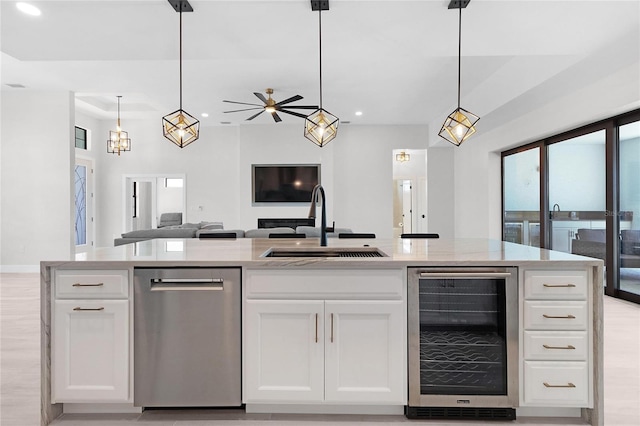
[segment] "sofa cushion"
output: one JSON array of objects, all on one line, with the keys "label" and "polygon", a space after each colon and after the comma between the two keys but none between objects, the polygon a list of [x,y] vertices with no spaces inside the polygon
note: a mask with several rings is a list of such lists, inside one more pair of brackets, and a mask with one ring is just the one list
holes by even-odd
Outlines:
[{"label": "sofa cushion", "polygon": [[209,222],[201,221],[199,225],[200,225],[200,229],[223,229],[223,222]]},{"label": "sofa cushion", "polygon": [[159,228],[157,229],[151,229],[131,231],[123,234],[122,235],[123,238],[194,238],[196,233],[197,229],[193,228],[175,228],[171,229],[163,228]]},{"label": "sofa cushion", "polygon": [[162,213],[159,220],[158,224],[158,228],[174,225],[178,225],[182,224],[182,212],[173,212],[171,213]]}]

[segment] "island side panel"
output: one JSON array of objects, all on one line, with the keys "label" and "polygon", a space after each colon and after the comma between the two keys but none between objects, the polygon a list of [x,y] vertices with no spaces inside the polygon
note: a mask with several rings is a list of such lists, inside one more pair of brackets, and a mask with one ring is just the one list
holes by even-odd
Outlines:
[{"label": "island side panel", "polygon": [[604,337],[603,330],[603,318],[604,314],[603,305],[604,292],[603,279],[603,266],[594,266],[592,269],[592,280],[593,320],[592,324],[593,330],[592,346],[593,374],[593,385],[594,405],[594,409],[582,409],[582,418],[586,421],[595,426],[604,426],[604,371],[603,354]]},{"label": "island side panel", "polygon": [[54,419],[62,414],[63,408],[62,404],[51,404],[51,296],[51,268],[42,264],[40,270],[41,276],[40,302],[41,308],[41,316],[40,320],[41,324],[41,426],[45,426],[51,423]]}]

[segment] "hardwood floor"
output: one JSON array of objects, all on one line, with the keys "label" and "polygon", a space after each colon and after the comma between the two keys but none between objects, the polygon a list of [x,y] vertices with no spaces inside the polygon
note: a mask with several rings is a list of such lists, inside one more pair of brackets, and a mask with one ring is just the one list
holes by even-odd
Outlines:
[{"label": "hardwood floor", "polygon": [[[39,274],[0,274],[0,426],[38,426],[40,422],[40,365]],[[605,333],[604,364],[605,426],[640,426],[640,306],[605,296],[604,309],[605,313],[604,323]],[[468,424],[479,425],[483,422],[471,421],[444,422],[438,421],[412,421],[400,416],[330,416],[245,414],[242,410],[193,410],[181,411],[159,410],[145,412],[141,414],[97,415],[64,414],[51,424],[58,426],[130,426],[142,424],[152,426],[320,426],[324,425],[341,426],[372,424],[383,426],[417,423],[436,426]],[[584,424],[580,421],[565,419],[520,418],[509,424],[532,425]]]}]

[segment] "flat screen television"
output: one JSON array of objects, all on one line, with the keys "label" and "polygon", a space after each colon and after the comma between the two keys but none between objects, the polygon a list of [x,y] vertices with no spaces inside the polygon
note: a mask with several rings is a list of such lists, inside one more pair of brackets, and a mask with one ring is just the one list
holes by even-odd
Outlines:
[{"label": "flat screen television", "polygon": [[263,164],[254,164],[252,167],[252,201],[254,204],[269,203],[310,203],[311,199],[311,194],[314,186],[320,183],[320,164],[287,164],[283,165]]}]

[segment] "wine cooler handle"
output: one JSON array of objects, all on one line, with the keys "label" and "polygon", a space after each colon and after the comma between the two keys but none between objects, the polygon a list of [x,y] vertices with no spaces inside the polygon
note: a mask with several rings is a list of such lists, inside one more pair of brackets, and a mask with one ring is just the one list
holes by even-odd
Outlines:
[{"label": "wine cooler handle", "polygon": [[422,278],[446,278],[453,279],[458,278],[462,279],[485,278],[504,278],[513,275],[509,272],[420,272],[419,277]]}]

